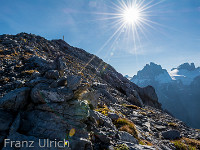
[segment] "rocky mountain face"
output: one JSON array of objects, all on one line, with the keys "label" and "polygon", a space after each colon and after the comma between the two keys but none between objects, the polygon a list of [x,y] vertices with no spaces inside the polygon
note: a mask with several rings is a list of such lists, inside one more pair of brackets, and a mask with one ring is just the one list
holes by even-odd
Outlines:
[{"label": "rocky mountain face", "polygon": [[[27,144],[21,144],[25,141],[32,141],[33,147],[29,148],[34,150],[45,149],[98,150],[106,149],[113,150],[140,150],[147,149],[151,150],[156,149],[177,149],[181,147],[198,149],[200,148],[199,135],[199,131],[188,127],[181,121],[176,119],[162,110],[153,86],[141,88],[124,77],[111,66],[96,56],[88,53],[81,49],[73,47],[62,40],[53,40],[49,41],[41,37],[31,34],[21,33],[16,35],[1,35],[0,38],[0,148],[4,150],[27,149]],[[195,84],[194,87],[200,86]]]},{"label": "rocky mountain face", "polygon": [[199,96],[200,98],[200,87],[199,89],[200,81],[199,82],[200,74],[200,68],[196,68],[194,64],[185,63],[176,68],[173,68],[169,73],[159,65],[152,63],[149,64],[151,65],[146,65],[142,70],[138,72],[139,73],[130,80],[134,83],[135,83],[140,86],[143,87],[150,85],[154,87],[158,96],[159,100],[162,104],[162,107],[167,110],[176,117],[180,119],[189,125],[195,128],[200,128],[200,116],[199,118],[200,111],[199,107],[200,103]]}]

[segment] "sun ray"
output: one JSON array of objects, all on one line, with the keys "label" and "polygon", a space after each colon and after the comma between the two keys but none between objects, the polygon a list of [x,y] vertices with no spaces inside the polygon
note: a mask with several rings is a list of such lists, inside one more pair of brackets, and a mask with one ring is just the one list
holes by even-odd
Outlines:
[{"label": "sun ray", "polygon": [[[110,36],[96,53],[97,54],[101,51],[108,45],[110,44],[110,48],[113,49],[113,47],[116,42],[122,35],[125,36],[126,41],[128,46],[130,46],[131,44],[130,50],[131,48],[136,57],[136,62],[137,60],[137,51],[142,47],[142,43],[141,38],[143,36],[147,39],[148,39],[147,34],[148,30],[147,26],[148,27],[152,29],[155,30],[157,29],[153,26],[156,25],[162,26],[160,24],[155,22],[150,19],[151,16],[152,18],[152,7],[153,7],[163,2],[165,0],[160,0],[159,2],[155,2],[155,0],[116,0],[115,2],[111,1],[112,6],[108,6],[110,12],[106,12],[96,13],[93,14],[101,15],[102,18],[96,19],[99,20],[104,20],[104,21],[108,20],[107,25],[109,28],[109,30],[115,30],[113,34]],[[85,67],[96,57],[94,55],[88,63],[87,63]],[[109,53],[108,51],[105,56],[106,58]]]}]

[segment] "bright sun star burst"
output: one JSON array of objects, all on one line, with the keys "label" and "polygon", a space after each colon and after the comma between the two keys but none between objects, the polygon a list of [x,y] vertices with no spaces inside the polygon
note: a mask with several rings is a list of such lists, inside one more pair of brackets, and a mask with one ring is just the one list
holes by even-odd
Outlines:
[{"label": "bright sun star burst", "polygon": [[[110,54],[109,51],[104,57],[108,57],[113,56],[116,49],[120,49],[120,47],[119,43],[120,43],[123,50],[129,50],[127,51],[131,53],[137,55],[139,50],[143,49],[142,48],[141,36],[143,36],[147,39],[146,32],[144,32],[148,30],[147,26],[155,30],[157,29],[155,28],[154,28],[152,24],[161,25],[151,20],[152,12],[152,7],[162,2],[162,0],[155,2],[157,0],[114,0],[114,2],[111,1],[112,5],[107,6],[108,9],[109,7],[109,12],[105,12],[97,13],[95,14],[101,15],[102,18],[98,19],[99,20],[107,20],[109,24],[110,29],[115,29],[114,32],[100,48],[97,52],[98,53],[102,50],[107,46],[109,45],[111,50]],[[96,57],[94,56],[93,56],[90,61],[86,64],[86,66]]]},{"label": "bright sun star burst", "polygon": [[[146,31],[150,28],[156,30],[153,26],[153,24],[159,25],[157,23],[151,20],[153,8],[152,7],[162,2],[163,1],[154,2],[157,0],[117,0],[113,2],[111,2],[113,6],[109,6],[110,10],[106,13],[98,13],[103,16],[101,20],[109,20],[111,24],[110,27],[116,29],[114,33],[111,36],[100,49],[101,50],[102,49],[112,41],[113,41],[113,43],[111,47],[113,46],[115,42],[118,42],[118,39],[129,41],[130,42],[125,45],[130,45],[130,50],[131,48],[132,52],[136,54],[138,49],[142,46],[141,42],[142,36],[146,38],[147,38],[146,33]],[[124,39],[121,35],[125,35]]]},{"label": "bright sun star burst", "polygon": [[122,15],[123,15],[124,22],[126,22],[128,24],[135,24],[140,20],[141,14],[139,8],[135,7],[137,6],[132,6],[130,7],[125,9]]}]

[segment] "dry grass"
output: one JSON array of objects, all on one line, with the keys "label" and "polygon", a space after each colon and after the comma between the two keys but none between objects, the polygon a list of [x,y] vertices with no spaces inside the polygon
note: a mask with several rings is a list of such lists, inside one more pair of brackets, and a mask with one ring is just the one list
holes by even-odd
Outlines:
[{"label": "dry grass", "polygon": [[107,106],[105,104],[102,108],[98,108],[94,110],[97,111],[101,113],[106,116],[108,115],[108,112],[111,112]]},{"label": "dry grass", "polygon": [[123,105],[128,108],[134,109],[138,110],[136,109],[141,109],[141,108],[135,105]]},{"label": "dry grass", "polygon": [[153,146],[153,144],[146,140],[141,140],[140,139],[139,144],[144,145]]},{"label": "dry grass", "polygon": [[147,113],[145,112],[138,112],[144,116],[147,116]]},{"label": "dry grass", "polygon": [[32,74],[36,72],[38,73],[38,71],[36,70],[27,70],[20,72],[23,74]]},{"label": "dry grass", "polygon": [[125,131],[131,134],[137,139],[139,139],[138,134],[138,132],[136,128],[134,123],[126,118],[119,118],[118,120],[114,121],[114,123],[119,130],[121,131]]},{"label": "dry grass", "polygon": [[168,126],[174,127],[178,127],[178,124],[172,122],[168,122]]},{"label": "dry grass", "polygon": [[200,148],[200,141],[199,140],[191,139],[183,137],[182,139],[178,140],[171,141],[175,146],[177,150],[199,150]]}]

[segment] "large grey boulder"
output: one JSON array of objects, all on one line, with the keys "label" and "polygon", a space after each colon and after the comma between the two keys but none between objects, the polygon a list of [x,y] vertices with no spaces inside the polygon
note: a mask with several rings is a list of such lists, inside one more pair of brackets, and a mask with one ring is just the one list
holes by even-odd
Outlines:
[{"label": "large grey boulder", "polygon": [[111,119],[108,117],[96,111],[92,111],[91,109],[90,114],[90,116],[94,118],[97,122],[99,122],[100,125],[110,128],[114,130],[116,130],[116,128],[114,124],[113,124]]},{"label": "large grey boulder", "polygon": [[49,70],[53,70],[56,69],[56,66],[54,62],[49,60],[45,60],[44,58],[36,56],[33,56],[35,57],[30,57],[32,58],[28,59],[28,61],[30,64],[31,65],[38,68],[41,72],[45,72]]},{"label": "large grey boulder", "polygon": [[174,140],[180,138],[180,132],[177,130],[167,130],[169,131],[162,132],[162,136],[166,139]]},{"label": "large grey boulder", "polygon": [[89,107],[87,102],[85,101],[73,100],[72,101],[65,103],[60,104],[60,103],[43,104],[39,105],[33,110],[26,112],[21,115],[21,118],[22,122],[19,130],[23,133],[37,137],[44,138],[56,139],[61,139],[66,136],[67,132],[72,128],[76,129],[76,136],[80,135],[80,137],[86,137],[87,139],[87,133],[83,132],[85,130],[86,126],[84,122],[87,118],[89,115]]},{"label": "large grey boulder", "polygon": [[130,134],[124,131],[119,131],[119,138],[120,140],[129,142],[133,143],[138,144],[138,143],[137,139],[136,139]]},{"label": "large grey boulder", "polygon": [[72,90],[69,90],[71,89],[65,87],[53,88],[49,88],[49,86],[50,85],[41,83],[37,85],[32,89],[31,94],[31,98],[34,103],[41,103],[58,102],[63,102],[69,100],[73,98],[73,94]]},{"label": "large grey boulder", "polygon": [[20,88],[10,92],[5,95],[4,97],[0,98],[0,108],[5,109],[12,109],[10,110],[16,111],[24,108],[24,105],[25,107],[28,101],[28,98],[30,90],[30,88],[26,87],[22,87],[24,88]]}]

